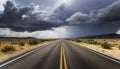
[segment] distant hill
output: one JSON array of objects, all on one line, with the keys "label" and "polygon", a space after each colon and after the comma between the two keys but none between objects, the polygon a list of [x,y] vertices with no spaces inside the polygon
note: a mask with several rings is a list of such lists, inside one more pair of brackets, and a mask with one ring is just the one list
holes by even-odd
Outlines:
[{"label": "distant hill", "polygon": [[35,39],[37,38],[29,37],[0,37],[0,39]]},{"label": "distant hill", "polygon": [[120,39],[120,35],[118,34],[105,34],[101,35],[97,35],[93,36],[84,37],[82,38],[87,38],[90,39],[88,38],[93,39]]},{"label": "distant hill", "polygon": [[23,41],[35,40],[37,38],[29,37],[24,37],[26,38],[22,37],[0,37],[0,43],[9,43],[7,42],[17,43]]}]

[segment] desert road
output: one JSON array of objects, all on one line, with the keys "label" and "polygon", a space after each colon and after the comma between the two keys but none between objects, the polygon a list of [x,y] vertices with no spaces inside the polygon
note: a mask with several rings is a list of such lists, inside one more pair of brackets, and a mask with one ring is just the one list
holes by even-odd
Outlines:
[{"label": "desert road", "polygon": [[88,49],[81,46],[76,45],[68,41],[64,40],[59,40],[52,42],[48,44],[42,46],[36,49],[30,51],[14,58],[3,63],[0,63],[0,69],[120,69],[120,61],[115,59],[102,54],[96,52]]}]

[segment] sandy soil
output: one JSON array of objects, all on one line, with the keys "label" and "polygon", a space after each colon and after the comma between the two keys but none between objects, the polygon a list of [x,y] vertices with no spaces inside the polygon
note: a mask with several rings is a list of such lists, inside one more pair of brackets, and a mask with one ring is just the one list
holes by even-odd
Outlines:
[{"label": "sandy soil", "polygon": [[4,52],[4,54],[0,52],[0,62],[2,62],[16,56],[26,52],[30,50],[34,49],[48,43],[50,42],[45,42],[34,46],[32,46],[26,45],[18,49],[17,50],[17,51],[12,52],[5,54]]},{"label": "sandy soil", "polygon": [[104,54],[112,57],[120,60],[120,52],[119,48],[114,47],[113,46],[111,50],[109,49],[104,49],[99,45],[95,45],[83,43],[79,43],[71,41],[69,42],[71,42],[84,47],[97,51]]}]

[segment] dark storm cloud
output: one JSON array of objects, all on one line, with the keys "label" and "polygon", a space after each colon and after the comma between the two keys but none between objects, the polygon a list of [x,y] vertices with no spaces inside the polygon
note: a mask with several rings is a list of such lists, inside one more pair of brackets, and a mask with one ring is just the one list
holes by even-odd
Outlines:
[{"label": "dark storm cloud", "polygon": [[78,11],[76,12],[80,11],[84,13],[88,13],[92,10],[100,9],[109,5],[118,0],[108,0],[110,1],[104,0],[74,0],[74,2],[72,6],[71,6],[73,10]]},{"label": "dark storm cloud", "polygon": [[119,22],[117,23],[110,23],[106,24],[108,23],[100,24],[84,24],[73,26],[67,27],[69,33],[68,34],[70,35],[67,35],[75,38],[76,37],[83,37],[96,35],[107,34],[111,33],[109,34],[114,33],[118,32],[118,31],[120,28],[120,23]]},{"label": "dark storm cloud", "polygon": [[[50,30],[54,27],[58,27],[64,25],[68,25],[67,22],[72,26],[66,26],[69,27],[70,29],[66,31],[69,31],[70,36],[86,36],[96,34],[100,34],[117,32],[117,31],[120,27],[119,21],[120,16],[119,15],[120,7],[119,3],[120,1],[114,0],[108,0],[110,1],[102,0],[74,0],[74,2],[69,6],[66,4],[55,5],[55,3],[59,0],[14,0],[17,2],[16,6],[13,2],[9,1],[4,5],[4,9],[5,8],[3,12],[0,12],[0,28],[8,28],[12,30],[13,31],[20,32],[29,31],[29,32],[45,30]],[[50,9],[51,10],[47,11],[46,12],[38,8],[40,8],[42,7],[45,11],[48,6]],[[77,24],[77,27],[76,25],[74,26],[73,24]],[[53,3],[51,2],[54,2],[54,5],[52,5]],[[30,3],[34,3],[30,5],[29,5]],[[55,9],[54,6],[56,6],[56,8]],[[38,4],[40,4],[39,5],[35,5]],[[40,5],[40,7],[38,6]],[[53,11],[53,7],[54,9]],[[108,6],[109,5],[111,6]],[[107,6],[109,7],[106,7]],[[102,8],[104,9],[101,9]],[[50,13],[51,12],[53,13]]]},{"label": "dark storm cloud", "polygon": [[[37,9],[37,10],[35,9],[39,7],[39,5],[37,5],[33,4],[26,7],[25,6],[21,8],[16,6],[15,5],[13,2],[9,1],[8,0],[4,6],[4,10],[3,14],[0,15],[0,27],[3,28],[10,28],[11,30],[18,31],[30,31],[45,30],[52,29],[52,27],[57,27],[62,25],[66,25],[67,24],[65,20],[67,19],[67,21],[71,20],[66,18],[70,17],[73,14],[79,10],[82,10],[90,8],[90,9],[94,9],[102,7],[103,6],[99,6],[95,8],[91,5],[93,4],[97,4],[95,3],[98,1],[92,0],[92,2],[87,1],[89,0],[82,1],[84,2],[80,2],[78,1],[80,0],[76,0],[75,3],[72,4],[74,5],[68,6],[66,4],[62,4],[59,6],[58,6],[54,9],[52,14],[48,16],[46,16],[46,13],[42,12],[43,11]],[[88,20],[90,16],[91,15],[86,14],[88,13],[83,13],[83,16],[81,12],[80,16],[75,17],[75,16],[73,17],[77,18],[77,20],[84,22]],[[86,4],[87,2],[86,7],[89,7],[87,8],[79,8],[82,7],[79,5],[85,5],[85,2]],[[111,1],[107,2],[107,5],[114,1],[115,0],[109,0]],[[76,20],[73,20],[75,18],[71,18],[74,22]],[[103,1],[101,2],[100,0],[100,3],[103,3]],[[79,2],[80,4],[76,4]],[[76,7],[76,6],[80,6],[80,7]],[[80,17],[80,19],[78,18],[76,17]],[[106,4],[105,2],[104,6]],[[103,18],[102,16],[101,19]],[[31,0],[30,2],[32,2]],[[93,2],[94,1],[96,2]],[[92,6],[89,6],[90,5]],[[89,16],[86,16],[87,15]]]},{"label": "dark storm cloud", "polygon": [[[120,0],[119,0],[115,2],[114,2],[108,6],[106,7],[101,8],[103,9],[96,9],[89,12],[91,13],[86,13],[82,11],[75,12],[74,14],[67,19],[66,20],[71,26],[69,29],[70,35],[68,36],[77,37],[84,37],[94,35],[106,34],[111,33],[116,33],[120,28],[120,13],[119,15],[120,9]],[[73,32],[74,30],[74,34]]]},{"label": "dark storm cloud", "polygon": [[101,20],[106,21],[120,21],[120,13],[119,15],[120,11],[120,0],[119,0],[115,2],[111,5],[105,8],[99,10],[98,16]]},{"label": "dark storm cloud", "polygon": [[66,18],[70,17],[71,15],[72,14],[73,14],[72,10],[64,4],[62,4],[58,6],[53,10],[53,13],[49,16],[49,20],[50,20],[54,21],[58,23],[63,22],[65,23]]},{"label": "dark storm cloud", "polygon": [[107,7],[103,8],[104,9],[92,10],[89,14],[80,12],[78,12],[75,13],[70,17],[65,21],[69,22],[69,24],[74,24],[89,23],[108,23],[113,22],[118,23],[116,22],[120,21],[120,13],[119,15],[120,9],[120,0],[118,1],[117,1]]},{"label": "dark storm cloud", "polygon": [[[79,12],[79,10],[81,14],[82,13],[88,15],[90,11],[91,13],[91,10],[94,10],[92,9],[97,10],[101,8],[105,8],[104,7],[109,5],[113,3],[112,2],[118,1],[116,0],[108,0],[110,1],[102,0],[74,0],[72,4],[69,6],[65,4],[62,4],[58,6],[54,9],[53,13],[50,17],[50,20],[54,20],[52,21],[57,20],[61,21],[66,22],[66,18],[67,19],[74,14],[78,14],[75,12]],[[94,17],[91,15],[95,14],[93,11],[89,16]],[[81,15],[80,18],[82,18]]]},{"label": "dark storm cloud", "polygon": [[[23,6],[25,5],[29,5],[29,3],[33,3],[31,2],[38,4],[42,7],[44,7],[44,9],[49,7],[49,8],[53,9],[56,5],[57,6],[54,10],[53,12],[54,13],[50,15],[47,19],[47,20],[55,22],[65,22],[66,19],[71,16],[76,12],[80,11],[84,13],[89,13],[90,11],[94,9],[95,11],[95,9],[99,9],[109,5],[114,2],[118,0],[108,0],[110,1],[102,0],[70,0],[74,2],[69,6],[68,6],[65,4],[64,3],[59,5],[58,7],[57,5],[59,4],[57,4],[58,0],[19,0],[15,0],[17,3]],[[59,0],[60,1],[62,0]]]},{"label": "dark storm cloud", "polygon": [[40,30],[48,30],[53,28],[51,27],[57,27],[63,25],[59,23],[59,24],[46,21],[43,19],[42,18],[44,15],[44,13],[37,9],[35,9],[40,7],[34,4],[31,4],[31,5],[27,7],[17,8],[13,2],[11,1],[7,1],[5,5],[4,6],[4,10],[2,14],[0,14],[0,27],[3,28],[10,28],[10,29],[18,32],[19,31],[31,31],[29,32]]}]

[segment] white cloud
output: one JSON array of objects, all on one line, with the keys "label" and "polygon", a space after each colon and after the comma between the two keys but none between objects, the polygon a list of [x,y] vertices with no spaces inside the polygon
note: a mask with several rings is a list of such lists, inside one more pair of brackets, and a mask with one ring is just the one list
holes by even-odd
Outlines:
[{"label": "white cloud", "polygon": [[120,34],[120,30],[119,31],[118,29],[117,34]]},{"label": "white cloud", "polygon": [[23,14],[22,17],[23,21],[25,19],[30,19],[30,16],[26,14]]},{"label": "white cloud", "polygon": [[69,24],[78,24],[83,23],[89,20],[89,15],[87,14],[85,14],[81,12],[78,12],[74,13],[72,16],[65,21],[69,22]]},{"label": "white cloud", "polygon": [[74,0],[58,0],[57,3],[57,5],[65,4],[67,6],[71,6]]},{"label": "white cloud", "polygon": [[28,31],[22,32],[16,32],[11,30],[7,28],[0,28],[0,35],[4,35],[6,37],[30,37],[43,38],[62,38],[66,37],[67,32],[66,28],[62,27],[58,27],[60,28],[54,28],[54,30],[38,31],[32,32],[26,32]]},{"label": "white cloud", "polygon": [[4,10],[3,3],[4,5],[7,0],[0,0],[0,11],[3,11]]}]

